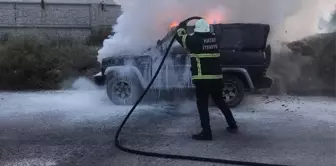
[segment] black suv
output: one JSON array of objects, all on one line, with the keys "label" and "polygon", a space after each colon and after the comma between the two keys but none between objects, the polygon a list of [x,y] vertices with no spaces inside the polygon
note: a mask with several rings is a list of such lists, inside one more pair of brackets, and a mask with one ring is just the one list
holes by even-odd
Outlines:
[{"label": "black suv", "polygon": [[[237,23],[233,24],[212,24],[211,29],[216,35],[219,42],[222,68],[224,79],[223,98],[231,108],[237,106],[243,101],[245,92],[254,92],[261,89],[270,88],[273,82],[272,79],[266,76],[266,72],[269,66],[271,58],[271,49],[270,45],[266,44],[270,29],[269,25],[261,24],[250,24]],[[109,57],[102,60],[101,65],[101,72],[95,75],[94,79],[97,85],[102,86],[106,85],[107,95],[112,102],[119,105],[124,104],[132,104],[137,100],[152,78],[173,36],[174,28],[162,40],[158,40],[156,45],[137,55],[121,55]],[[164,65],[159,74],[150,91],[155,91],[159,94],[163,93],[168,94],[177,91],[192,97],[194,95],[185,92],[193,92],[194,87],[191,80],[190,62],[189,53],[176,42],[175,42],[172,47]],[[189,26],[188,31],[192,30],[194,26]]]}]

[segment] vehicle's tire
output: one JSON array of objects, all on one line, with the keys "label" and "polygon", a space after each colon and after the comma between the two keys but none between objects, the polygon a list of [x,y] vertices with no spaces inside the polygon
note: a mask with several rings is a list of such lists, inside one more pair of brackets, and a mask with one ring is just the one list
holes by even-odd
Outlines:
[{"label": "vehicle's tire", "polygon": [[140,84],[139,79],[134,75],[133,74],[129,75],[121,75],[116,72],[113,72],[107,75],[106,90],[107,94],[109,98],[114,104],[119,105],[133,105],[137,101],[140,96],[142,92],[142,88]]},{"label": "vehicle's tire", "polygon": [[242,80],[235,76],[229,75],[224,75],[223,81],[224,87],[223,85],[222,96],[223,98],[227,104],[230,108],[234,108],[241,104],[242,100],[243,101],[245,94],[244,85]]}]

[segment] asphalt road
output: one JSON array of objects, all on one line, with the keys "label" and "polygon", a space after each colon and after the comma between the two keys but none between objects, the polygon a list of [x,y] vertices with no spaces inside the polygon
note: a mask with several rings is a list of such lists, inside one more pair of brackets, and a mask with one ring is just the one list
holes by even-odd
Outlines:
[{"label": "asphalt road", "polygon": [[[138,108],[130,119],[121,135],[121,141],[125,146],[137,149],[174,154],[193,155],[206,157],[270,163],[309,166],[334,166],[336,162],[335,158],[336,140],[335,120],[336,114],[336,103],[334,98],[314,97],[276,97],[251,96],[241,107],[234,109],[234,114],[241,129],[238,134],[230,134],[225,132],[226,122],[217,109],[211,107],[211,121],[213,129],[214,140],[210,142],[202,142],[191,140],[190,135],[199,130],[199,123],[194,101],[185,101],[178,105],[170,105],[166,103],[159,103],[149,106],[143,105]],[[153,158],[124,153],[113,147],[114,135],[118,126],[130,107],[126,106],[115,106],[108,101],[103,91],[58,91],[60,92],[20,93],[0,93],[0,166],[7,166],[108,166],[114,165],[123,166],[137,165],[135,166],[163,165],[182,166],[217,165],[210,163]]]}]

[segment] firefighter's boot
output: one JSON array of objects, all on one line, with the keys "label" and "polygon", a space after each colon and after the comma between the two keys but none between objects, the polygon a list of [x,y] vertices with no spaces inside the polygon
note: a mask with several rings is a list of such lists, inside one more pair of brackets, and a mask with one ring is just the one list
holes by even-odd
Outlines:
[{"label": "firefighter's boot", "polygon": [[201,130],[203,131],[198,134],[192,135],[192,139],[197,140],[212,140],[212,134],[211,130]]},{"label": "firefighter's boot", "polygon": [[238,126],[237,125],[233,125],[226,128],[227,133],[228,132],[233,133],[237,133],[238,131]]}]

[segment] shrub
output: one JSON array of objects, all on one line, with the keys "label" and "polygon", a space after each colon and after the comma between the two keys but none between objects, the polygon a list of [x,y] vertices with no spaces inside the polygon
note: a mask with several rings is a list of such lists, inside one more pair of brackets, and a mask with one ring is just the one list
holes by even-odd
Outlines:
[{"label": "shrub", "polygon": [[80,75],[84,75],[88,70],[97,68],[96,55],[97,51],[93,47],[66,39],[62,40],[49,40],[32,36],[22,36],[20,37],[11,38],[7,41],[2,43],[0,47],[0,89],[5,90],[27,90],[50,89],[59,89],[62,82],[70,76]]},{"label": "shrub", "polygon": [[307,57],[311,58],[311,62],[301,67],[302,73],[301,77],[299,81],[292,85],[293,89],[301,89],[307,92],[311,91],[312,89],[320,94],[326,94],[335,95],[336,89],[335,85],[336,81],[336,47],[335,49],[336,41],[335,36],[336,32],[329,32],[331,33],[318,34],[312,35],[300,40],[289,43],[287,45],[293,52],[303,57]]}]

